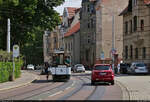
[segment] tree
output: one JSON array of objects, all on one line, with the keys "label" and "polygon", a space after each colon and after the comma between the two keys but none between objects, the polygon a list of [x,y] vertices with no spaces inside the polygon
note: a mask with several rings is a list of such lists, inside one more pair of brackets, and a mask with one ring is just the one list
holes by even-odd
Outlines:
[{"label": "tree", "polygon": [[[57,26],[60,22],[60,18],[59,15],[53,8],[63,3],[65,1],[63,0],[0,0],[0,49],[6,50],[6,44],[7,26],[7,19],[10,18],[11,22],[11,48],[14,44],[18,44],[20,46],[21,52],[25,54],[24,50],[25,51],[27,51],[28,47],[30,48],[33,48],[33,44],[37,44],[36,38],[39,34],[41,35],[43,34],[45,29],[47,29],[51,30]],[[38,31],[39,33],[34,33]],[[32,47],[31,46],[32,44]]]}]

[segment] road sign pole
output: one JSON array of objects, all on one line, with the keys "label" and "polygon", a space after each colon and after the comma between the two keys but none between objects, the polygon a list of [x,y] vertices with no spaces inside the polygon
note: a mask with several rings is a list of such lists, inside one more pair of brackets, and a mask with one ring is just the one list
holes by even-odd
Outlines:
[{"label": "road sign pole", "polygon": [[12,81],[14,81],[15,75],[14,77],[15,73],[14,75],[15,67],[15,60],[13,55],[13,68],[12,77]]},{"label": "road sign pole", "polygon": [[18,57],[19,55],[19,46],[18,45],[14,45],[13,48],[13,69],[12,74],[11,78],[12,76],[11,80],[13,81],[15,78],[15,57]]}]

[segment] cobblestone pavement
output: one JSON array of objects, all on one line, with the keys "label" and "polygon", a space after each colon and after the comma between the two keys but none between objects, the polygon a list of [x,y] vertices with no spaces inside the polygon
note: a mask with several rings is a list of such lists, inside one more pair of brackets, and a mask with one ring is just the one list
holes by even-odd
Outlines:
[{"label": "cobblestone pavement", "polygon": [[121,86],[123,93],[123,100],[150,100],[150,76],[148,75],[117,75],[115,78],[116,82]]}]

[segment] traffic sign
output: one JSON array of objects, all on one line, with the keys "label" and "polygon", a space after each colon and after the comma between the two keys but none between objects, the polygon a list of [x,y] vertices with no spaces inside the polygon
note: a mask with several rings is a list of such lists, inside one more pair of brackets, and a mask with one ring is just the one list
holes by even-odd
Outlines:
[{"label": "traffic sign", "polygon": [[19,55],[19,46],[18,45],[14,45],[13,48],[13,57],[18,57]]},{"label": "traffic sign", "polygon": [[115,54],[116,52],[115,48],[114,50],[113,48],[111,51],[112,54]]},{"label": "traffic sign", "polygon": [[104,59],[104,52],[102,51],[100,55],[100,58],[103,59]]}]

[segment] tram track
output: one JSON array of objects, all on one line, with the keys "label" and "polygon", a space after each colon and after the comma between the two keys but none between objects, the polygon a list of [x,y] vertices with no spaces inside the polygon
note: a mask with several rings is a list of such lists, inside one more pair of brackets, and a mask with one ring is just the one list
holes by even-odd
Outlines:
[{"label": "tram track", "polygon": [[[28,91],[18,93],[14,95],[9,96],[1,99],[4,99],[2,100],[12,99],[16,97],[18,97],[26,94],[31,93],[35,91],[44,89],[49,87],[53,85],[55,86],[59,83],[54,82],[50,83],[50,84],[38,87],[36,86],[37,87],[33,89]],[[27,86],[24,88],[28,88],[32,86],[34,84],[31,84]],[[47,90],[45,90],[45,91],[49,91],[51,89],[55,87],[53,87]],[[57,86],[58,87],[62,86],[62,85],[66,83],[62,83],[61,85]],[[37,93],[39,94],[43,92],[44,91],[41,92]],[[39,81],[37,80],[36,80],[35,83]]]},{"label": "tram track", "polygon": [[[90,78],[86,76],[82,77],[83,78],[79,77],[81,75],[77,76],[74,77],[80,80],[80,82],[77,83],[80,83],[81,81],[82,85],[81,83],[80,88],[77,84],[78,87],[76,88],[72,91],[66,95],[58,99],[59,100],[67,100],[68,99],[79,92],[85,87],[86,87],[85,84],[87,84],[87,81],[85,81],[85,78],[89,80],[90,80]],[[95,86],[92,92],[92,94],[93,94],[97,87],[98,86]],[[88,95],[88,96],[89,97],[91,94]],[[87,98],[86,97],[86,99],[87,99]]]}]

